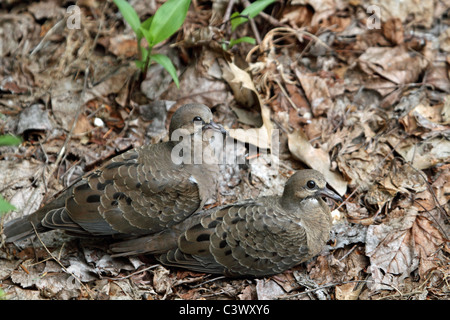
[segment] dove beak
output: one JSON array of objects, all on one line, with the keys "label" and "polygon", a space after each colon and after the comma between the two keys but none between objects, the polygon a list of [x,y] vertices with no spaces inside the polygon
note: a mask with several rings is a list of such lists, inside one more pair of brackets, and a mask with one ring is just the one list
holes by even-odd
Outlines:
[{"label": "dove beak", "polygon": [[329,197],[330,198],[336,201],[338,201],[342,202],[343,200],[340,196],[333,191],[326,187],[325,187],[317,192],[321,196]]},{"label": "dove beak", "polygon": [[211,123],[207,123],[203,126],[203,130],[210,129],[215,130],[213,131],[221,132],[223,134],[228,135],[228,133],[226,129],[220,124],[218,124],[213,121],[209,122]]}]

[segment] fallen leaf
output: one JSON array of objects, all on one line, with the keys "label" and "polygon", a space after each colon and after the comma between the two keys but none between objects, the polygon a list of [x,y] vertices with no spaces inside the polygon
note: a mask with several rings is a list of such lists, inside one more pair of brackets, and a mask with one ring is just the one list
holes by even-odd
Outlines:
[{"label": "fallen leaf", "polygon": [[430,187],[420,192],[416,193],[415,198],[416,207],[419,211],[430,211],[434,210],[437,206],[445,206],[450,200],[450,163],[442,166],[436,175],[437,176],[436,180],[432,183]]},{"label": "fallen leaf", "polygon": [[439,41],[440,49],[446,52],[450,52],[450,29],[448,28],[441,32],[441,33],[439,37]]},{"label": "fallen leaf", "polygon": [[120,34],[113,37],[109,38],[108,50],[115,55],[122,58],[129,58],[137,56],[138,53],[137,42],[134,35],[128,35]]},{"label": "fallen leaf", "polygon": [[259,301],[260,300],[273,300],[277,298],[279,296],[285,294],[285,293],[281,286],[278,285],[275,281],[271,280],[260,279],[256,279],[256,293]]},{"label": "fallen leaf", "polygon": [[[148,76],[148,81],[145,82],[145,89],[143,86],[143,90],[149,99],[154,100],[158,99],[175,101],[177,102],[173,109],[186,103],[202,103],[210,107],[224,103],[230,99],[231,95],[228,91],[226,85],[223,81],[208,77],[201,73],[195,65],[192,65],[187,68],[179,78],[180,84],[180,90],[174,85],[170,86],[168,90],[162,87],[161,79],[158,81],[157,79],[167,73],[163,70],[159,70],[160,75],[155,74],[152,78]],[[159,98],[156,93],[160,94]]]},{"label": "fallen leaf", "polygon": [[315,117],[322,115],[330,110],[334,106],[329,90],[329,86],[326,81],[326,80],[316,75],[302,73],[296,68],[295,72],[307,97],[311,107],[312,112]]},{"label": "fallen leaf", "polygon": [[259,128],[253,128],[248,130],[240,129],[229,129],[228,131],[230,136],[235,139],[242,142],[249,143],[255,146],[265,149],[271,149],[273,140],[279,138],[276,136],[272,136],[277,133],[273,131],[273,125],[270,119],[270,109],[261,102],[259,95],[249,74],[243,70],[239,68],[233,63],[222,61],[221,65],[223,76],[232,89],[234,96],[238,102],[240,104],[247,107],[255,107],[260,109],[263,125]]},{"label": "fallen leaf", "polygon": [[64,130],[69,132],[76,117],[78,109],[81,108],[80,93],[82,88],[80,84],[72,80],[72,78],[67,78],[60,81],[56,82],[54,86],[51,90],[51,100],[52,110],[54,117]]},{"label": "fallen leaf", "polygon": [[336,299],[339,300],[357,300],[361,289],[359,290],[355,290],[358,284],[357,282],[351,282],[345,284],[339,285],[338,284],[335,288]]},{"label": "fallen leaf", "polygon": [[33,104],[26,108],[21,112],[17,126],[17,133],[21,135],[28,130],[37,130],[50,131],[53,127],[53,126],[49,119],[48,110],[45,110],[44,105],[40,104]]},{"label": "fallen leaf", "polygon": [[[374,283],[367,283],[374,290],[384,289],[391,290],[398,285],[399,281],[409,277],[412,272],[418,268],[422,277],[430,268],[434,267],[436,262],[432,257],[436,252],[439,246],[444,243],[444,239],[439,231],[432,225],[428,219],[423,216],[419,215],[416,209],[413,207],[404,210],[403,216],[390,219],[387,223],[369,226],[366,239],[366,254],[370,259],[370,264],[368,271],[372,276]],[[396,210],[401,214],[400,209]]]},{"label": "fallen leaf", "polygon": [[319,24],[330,16],[336,12],[337,6],[335,2],[330,0],[323,0],[325,1],[317,0],[294,0],[289,3],[293,6],[296,5],[310,5],[314,10],[314,14],[312,18],[311,25],[315,26]]},{"label": "fallen leaf", "polygon": [[405,46],[397,46],[392,48],[384,47],[369,47],[358,59],[359,65],[363,71],[370,75],[374,73],[390,81],[395,84],[404,84],[417,82],[419,76],[428,64],[427,60],[423,56],[418,54],[414,55],[409,53]]},{"label": "fallen leaf", "polygon": [[375,5],[380,10],[379,17],[382,21],[386,21],[390,18],[398,18],[404,24],[408,19],[412,19],[410,23],[414,26],[422,26],[426,28],[430,28],[433,22],[434,4],[433,0],[418,1],[420,0],[405,0],[400,2],[395,0],[373,0],[369,1],[363,0],[364,7],[372,6]]},{"label": "fallen leaf", "polygon": [[256,300],[256,290],[254,286],[253,285],[249,285],[244,288],[244,290],[238,296],[239,300]]},{"label": "fallen leaf", "polygon": [[[427,138],[431,136],[435,136],[440,134],[445,135],[449,131],[449,127],[445,124],[442,115],[444,106],[444,103],[432,106],[427,104],[425,103],[420,103],[411,109],[409,113],[403,117],[398,120],[404,126],[407,133],[422,137]],[[432,131],[432,134],[429,132]]]},{"label": "fallen leaf", "polygon": [[165,268],[162,266],[158,266],[153,272],[153,285],[156,292],[164,295],[165,296],[171,293],[172,293],[172,282],[170,278],[169,277],[170,271]]},{"label": "fallen leaf", "polygon": [[382,31],[384,36],[391,42],[395,45],[403,44],[404,40],[404,31],[402,23],[400,19],[398,18],[392,18],[382,24]]},{"label": "fallen leaf", "polygon": [[[35,160],[31,159],[30,160],[14,161],[0,161],[0,184],[7,189],[1,193],[17,210],[7,214],[5,218],[5,222],[10,219],[17,218],[31,213],[38,209],[44,197],[45,192],[45,188],[44,184],[40,178],[41,173],[46,180],[49,179],[49,173],[41,163]],[[30,185],[29,181],[35,181],[34,185]]]},{"label": "fallen leaf", "polygon": [[388,141],[395,150],[397,152],[401,155],[404,160],[410,162],[415,169],[423,170],[447,161],[450,156],[450,141],[442,137],[436,137],[426,141],[414,142],[407,140],[402,141],[392,136]]}]

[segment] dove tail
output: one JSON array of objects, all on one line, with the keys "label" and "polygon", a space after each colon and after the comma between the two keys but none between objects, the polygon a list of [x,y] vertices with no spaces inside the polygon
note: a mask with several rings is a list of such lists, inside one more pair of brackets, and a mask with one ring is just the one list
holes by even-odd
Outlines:
[{"label": "dove tail", "polygon": [[43,232],[49,230],[43,226],[39,221],[33,221],[36,219],[30,219],[27,215],[27,217],[20,218],[7,222],[4,226],[3,232],[6,237],[5,241],[8,243],[23,240],[35,234],[35,232]]}]

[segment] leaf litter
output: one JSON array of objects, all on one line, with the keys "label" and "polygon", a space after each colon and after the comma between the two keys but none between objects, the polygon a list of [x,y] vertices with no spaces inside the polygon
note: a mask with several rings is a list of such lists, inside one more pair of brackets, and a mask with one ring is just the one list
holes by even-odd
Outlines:
[{"label": "leaf litter", "polygon": [[[21,146],[0,146],[0,193],[18,209],[1,217],[2,222],[32,212],[81,175],[121,152],[148,143],[156,143],[166,139],[168,121],[176,108],[188,102],[204,103],[212,108],[215,119],[229,129],[231,138],[238,141],[234,156],[246,160],[241,164],[223,164],[218,199],[212,199],[207,205],[220,205],[251,197],[280,193],[287,178],[296,170],[310,167],[322,172],[331,186],[345,198],[345,203],[333,208],[334,226],[327,245],[319,256],[279,275],[257,279],[230,279],[160,266],[152,256],[111,258],[103,241],[78,240],[59,232],[51,232],[15,245],[0,247],[0,287],[9,299],[329,299],[345,300],[366,299],[448,299],[450,180],[450,140],[449,4],[445,2],[389,1],[278,1],[254,19],[254,28],[245,23],[231,34],[230,13],[244,9],[238,2],[203,1],[191,6],[185,23],[176,35],[154,49],[171,57],[178,72],[180,90],[159,65],[152,65],[141,83],[133,60],[137,58],[136,43],[131,29],[123,20],[112,3],[93,0],[80,2],[82,28],[70,29],[65,27],[66,8],[63,1],[26,4],[16,0],[0,6],[0,134],[16,134],[25,139]],[[162,1],[132,1],[142,19],[154,14]],[[261,39],[256,46],[242,43],[227,51],[222,50],[222,41],[243,36]],[[274,171],[271,153],[279,156],[278,168]],[[259,148],[255,157],[249,155],[250,145]],[[278,144],[273,146],[271,136],[278,132]]]}]

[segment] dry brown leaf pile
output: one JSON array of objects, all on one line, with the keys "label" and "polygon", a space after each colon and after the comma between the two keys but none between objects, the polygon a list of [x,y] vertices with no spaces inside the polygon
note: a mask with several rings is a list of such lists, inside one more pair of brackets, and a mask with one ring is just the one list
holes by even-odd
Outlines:
[{"label": "dry brown leaf pile", "polygon": [[[239,1],[193,1],[185,23],[176,35],[155,49],[171,58],[178,71],[181,87],[177,89],[170,77],[159,65],[153,64],[141,83],[133,60],[137,58],[135,37],[112,2],[95,0],[77,1],[81,11],[81,29],[66,28],[66,0],[31,2],[12,0],[0,3],[0,134],[12,133],[23,137],[23,143],[16,147],[0,147],[0,193],[18,209],[2,217],[3,222],[33,211],[64,187],[105,160],[131,148],[165,139],[169,118],[178,106],[188,102],[200,102],[212,107],[215,119],[230,129],[230,136],[239,142],[234,156],[247,161],[240,165],[224,165],[219,199],[209,205],[223,204],[246,198],[281,192],[285,181],[295,170],[310,167],[322,172],[331,186],[347,200],[333,211],[334,226],[329,243],[319,256],[282,274],[262,279],[216,279],[210,275],[162,267],[151,257],[111,258],[104,243],[73,239],[58,232],[41,235],[39,239],[0,248],[0,288],[8,299],[281,299],[449,299],[450,125],[450,1],[332,1],[324,0],[278,1],[254,19],[254,30],[248,22],[231,33],[228,13],[244,9]],[[142,20],[153,14],[163,1],[131,0]],[[221,44],[242,35],[261,39],[257,45],[239,44],[225,52]],[[278,154],[279,166],[274,170],[273,154]],[[249,155],[250,146],[259,148],[260,153]]]}]

